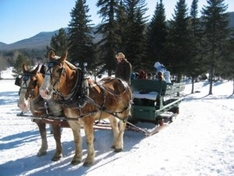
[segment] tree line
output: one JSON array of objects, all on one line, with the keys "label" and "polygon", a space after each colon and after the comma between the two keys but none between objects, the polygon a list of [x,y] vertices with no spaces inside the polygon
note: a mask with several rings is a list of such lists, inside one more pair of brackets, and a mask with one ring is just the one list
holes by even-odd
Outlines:
[{"label": "tree line", "polygon": [[[139,69],[143,69],[149,72],[155,72],[154,63],[157,61],[165,65],[172,75],[176,76],[179,83],[184,75],[191,77],[193,83],[198,76],[209,72],[210,87],[209,94],[212,94],[212,86],[215,76],[220,76],[226,79],[233,79],[234,75],[233,67],[234,55],[233,47],[234,37],[233,29],[228,27],[228,14],[226,11],[228,6],[224,0],[207,0],[207,4],[198,10],[198,0],[193,0],[190,9],[187,5],[185,0],[178,0],[174,9],[172,19],[166,21],[165,9],[163,0],[159,0],[156,5],[153,17],[149,21],[146,15],[147,9],[145,0],[97,0],[98,15],[102,18],[102,22],[94,31],[94,26],[88,14],[89,8],[85,0],[77,0],[74,7],[70,12],[71,19],[68,26],[68,30],[61,28],[58,33],[51,38],[50,46],[47,46],[46,51],[54,50],[57,55],[60,55],[67,50],[69,61],[76,65],[82,66],[83,62],[88,62],[88,69],[97,74],[105,71],[110,75],[114,73],[116,65],[116,61],[115,56],[117,52],[123,52],[131,63],[134,71],[139,71]],[[100,35],[99,41],[94,41],[94,35]],[[198,15],[200,9],[201,16]]]}]

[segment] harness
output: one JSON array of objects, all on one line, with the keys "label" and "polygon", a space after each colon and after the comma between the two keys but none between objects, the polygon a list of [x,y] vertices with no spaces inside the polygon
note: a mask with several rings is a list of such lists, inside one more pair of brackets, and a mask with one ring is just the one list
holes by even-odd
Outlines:
[{"label": "harness", "polygon": [[[53,85],[54,96],[58,97],[55,101],[60,104],[64,107],[66,107],[74,109],[78,109],[79,115],[78,119],[79,118],[87,117],[91,115],[93,115],[101,111],[99,119],[101,119],[101,114],[103,111],[118,118],[118,119],[123,120],[118,115],[118,113],[122,113],[128,109],[130,108],[130,104],[124,108],[123,109],[123,110],[117,112],[113,112],[109,110],[105,107],[106,101],[106,96],[108,93],[114,96],[121,96],[116,94],[111,90],[106,88],[100,84],[96,83],[94,85],[90,85],[88,82],[89,77],[85,74],[85,69],[81,70],[79,67],[76,71],[76,78],[74,86],[70,92],[66,97],[62,96],[62,95],[58,89],[57,91],[54,87],[58,82],[56,81]],[[89,89],[95,88],[97,86],[101,91],[102,97],[102,103],[100,104],[96,103],[94,99],[92,99],[89,95]],[[96,109],[85,114],[82,114],[82,108],[86,107],[87,102],[88,103],[96,107]],[[48,63],[48,65],[51,65],[58,64],[58,62],[54,60],[52,60],[53,64],[52,63]],[[52,74],[51,68],[53,67],[49,67],[50,71],[51,77],[55,75]],[[124,92],[121,95],[125,93],[127,91],[127,87]],[[59,80],[59,78],[56,78],[56,80]],[[59,77],[62,75],[60,73]],[[49,70],[46,71],[49,72]]]},{"label": "harness", "polygon": [[[37,82],[38,77],[37,76],[36,74],[29,73],[25,72],[27,73],[23,73],[21,79],[18,75],[17,79],[18,83],[22,82],[21,86],[20,84],[16,84],[20,86],[19,95],[21,91],[23,89],[27,90],[26,91],[25,96],[25,99],[32,98],[35,93],[35,88],[37,84],[39,86]],[[34,112],[37,113],[42,113],[42,109],[44,112],[45,107],[44,106],[44,99],[39,95],[37,95],[34,99],[29,101],[30,102],[30,106],[33,106],[34,108]],[[28,86],[27,83],[32,76],[35,76],[37,78],[34,83],[33,86],[34,86],[30,91]],[[38,106],[34,106],[35,103]]]}]

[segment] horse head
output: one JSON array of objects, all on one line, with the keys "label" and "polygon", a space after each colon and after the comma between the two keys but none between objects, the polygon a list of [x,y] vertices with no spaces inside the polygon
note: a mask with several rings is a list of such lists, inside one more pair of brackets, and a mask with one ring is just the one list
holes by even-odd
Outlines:
[{"label": "horse head", "polygon": [[49,53],[48,59],[49,59],[46,65],[46,69],[45,76],[42,86],[40,88],[40,95],[45,99],[51,99],[53,96],[53,94],[56,94],[60,96],[64,96],[68,94],[74,83],[72,81],[75,76],[76,78],[76,73],[75,66],[72,70],[71,67],[66,60],[67,58],[67,52],[66,52],[60,57],[56,56],[54,52],[53,51]]},{"label": "horse head", "polygon": [[43,68],[39,65],[35,68],[31,70],[28,69],[25,63],[24,65],[23,63],[22,68],[23,72],[19,81],[20,85],[19,95],[18,106],[22,111],[23,112],[27,112],[29,109],[30,105],[29,101],[32,99],[37,98],[35,97],[39,96],[39,88],[42,83],[43,79]]}]

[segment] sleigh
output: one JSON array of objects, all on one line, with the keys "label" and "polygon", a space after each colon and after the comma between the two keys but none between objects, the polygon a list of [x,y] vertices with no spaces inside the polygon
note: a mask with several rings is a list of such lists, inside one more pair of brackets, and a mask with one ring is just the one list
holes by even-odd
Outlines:
[{"label": "sleigh", "polygon": [[166,83],[165,81],[155,80],[132,80],[131,85],[134,99],[133,100],[132,111],[132,115],[129,121],[137,126],[138,122],[143,122],[152,123],[158,125],[158,128],[153,129],[151,132],[148,132],[148,135],[158,132],[164,125],[172,122],[175,117],[179,114],[179,105],[183,99],[182,92],[185,87],[185,83]]}]

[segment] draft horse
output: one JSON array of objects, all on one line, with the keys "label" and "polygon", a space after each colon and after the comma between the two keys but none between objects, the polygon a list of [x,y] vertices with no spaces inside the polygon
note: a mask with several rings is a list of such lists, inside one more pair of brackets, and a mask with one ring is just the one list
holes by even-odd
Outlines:
[{"label": "draft horse", "polygon": [[[62,109],[59,104],[57,104],[52,100],[47,101],[47,102],[41,97],[39,93],[39,89],[42,84],[44,77],[44,68],[39,65],[35,68],[31,70],[30,71],[24,63],[22,67],[23,68],[23,72],[22,76],[18,82],[20,87],[19,94],[18,106],[21,110],[22,112],[26,112],[30,109],[31,112],[34,117],[41,117],[37,119],[33,121],[38,125],[41,138],[41,146],[37,154],[37,156],[42,156],[46,154],[47,152],[48,146],[46,132],[46,124],[44,120],[40,118],[48,115],[59,116],[64,116],[63,113]],[[56,142],[56,151],[52,159],[53,161],[57,161],[58,160],[62,157],[61,134],[60,127],[58,123],[56,124],[52,124],[54,138]]]},{"label": "draft horse", "polygon": [[125,131],[127,120],[131,112],[132,94],[131,89],[127,83],[121,79],[108,77],[104,78],[97,82],[92,81],[91,78],[85,76],[83,69],[75,67],[67,61],[67,52],[58,60],[54,58],[55,54],[53,51],[49,55],[49,60],[47,64],[48,68],[45,74],[45,77],[42,85],[40,88],[40,95],[45,99],[53,99],[64,107],[64,113],[73,132],[75,147],[75,154],[70,164],[76,165],[82,162],[82,140],[80,132],[81,127],[83,126],[86,140],[88,153],[83,165],[85,166],[89,166],[93,164],[95,155],[94,144],[94,131],[93,127],[95,122],[105,118],[109,119],[113,131],[114,139],[112,146],[115,152],[120,152],[123,148],[123,136]]}]

